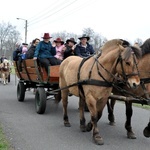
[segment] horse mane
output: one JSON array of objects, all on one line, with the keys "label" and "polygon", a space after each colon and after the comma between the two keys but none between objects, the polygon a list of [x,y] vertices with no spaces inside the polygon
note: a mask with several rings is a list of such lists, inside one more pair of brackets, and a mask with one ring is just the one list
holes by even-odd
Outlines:
[{"label": "horse mane", "polygon": [[121,39],[114,39],[107,41],[101,48],[102,52],[103,51],[106,49],[109,49],[110,46],[112,50],[112,46],[116,47],[116,46],[120,45],[124,47],[130,46],[130,43],[128,41]]},{"label": "horse mane", "polygon": [[108,41],[101,47],[102,52],[103,51],[104,51],[110,48],[112,48],[112,45],[114,47],[118,46],[119,43],[121,45],[122,44],[120,40],[118,39],[113,39]]},{"label": "horse mane", "polygon": [[148,38],[140,47],[142,52],[142,56],[144,56],[146,54],[150,53],[150,38]]},{"label": "horse mane", "polygon": [[102,52],[108,49],[108,51],[113,49],[112,48],[118,47],[118,45],[119,45],[123,46],[126,50],[122,53],[122,57],[124,60],[128,60],[130,58],[131,54],[132,54],[134,53],[137,59],[141,58],[142,54],[140,48],[133,46],[131,46],[129,42],[125,40],[121,39],[112,39],[114,40],[110,40],[105,43],[102,48],[101,47]]},{"label": "horse mane", "polygon": [[142,57],[142,53],[140,49],[140,48],[133,46],[127,46],[126,49],[122,54],[122,58],[126,61],[130,58],[130,56],[134,53],[137,59],[140,59]]}]

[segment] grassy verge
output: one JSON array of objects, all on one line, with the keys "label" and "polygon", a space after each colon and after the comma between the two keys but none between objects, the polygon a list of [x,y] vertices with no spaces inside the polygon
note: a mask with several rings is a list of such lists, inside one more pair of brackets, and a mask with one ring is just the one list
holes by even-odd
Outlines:
[{"label": "grassy verge", "polygon": [[0,150],[13,150],[10,145],[10,144],[6,138],[3,132],[1,125],[0,126]]},{"label": "grassy verge", "polygon": [[11,74],[15,74],[15,71],[14,66],[11,66]]},{"label": "grassy verge", "polygon": [[143,106],[140,104],[133,103],[133,106],[139,107],[145,109],[150,110],[150,106],[148,105],[143,105]]}]

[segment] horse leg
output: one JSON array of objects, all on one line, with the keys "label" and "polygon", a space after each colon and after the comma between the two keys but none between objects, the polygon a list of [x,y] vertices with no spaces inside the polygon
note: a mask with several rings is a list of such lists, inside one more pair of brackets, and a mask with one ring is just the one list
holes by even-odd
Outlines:
[{"label": "horse leg", "polygon": [[[100,118],[98,118],[102,115],[99,115],[99,112],[97,116],[96,115],[91,117],[91,121],[93,125],[93,141],[98,145],[103,145],[104,144],[103,139],[100,135],[99,132],[99,130],[97,126],[97,123]],[[101,113],[100,112],[100,114],[101,114]]]},{"label": "horse leg", "polygon": [[131,118],[133,113],[132,104],[131,102],[125,102],[126,108],[126,120],[125,127],[127,131],[127,137],[130,139],[136,139],[136,137],[132,129],[131,122]]},{"label": "horse leg", "polygon": [[116,102],[116,100],[110,99],[110,103],[108,99],[107,103],[108,117],[109,122],[110,120],[109,124],[113,126],[115,125],[115,121],[114,112],[114,106]]},{"label": "horse leg", "polygon": [[[90,111],[91,115],[91,120],[88,124],[87,127],[87,131],[91,131],[92,128],[93,136],[93,141],[98,145],[102,145],[104,144],[103,139],[100,135],[99,132],[99,130],[97,126],[97,123],[99,120],[101,118],[103,109],[106,103],[101,99],[102,100],[98,100],[97,103],[95,99],[95,103],[93,99],[89,104],[87,101],[87,105]],[[107,103],[107,98],[106,101]]]},{"label": "horse leg", "polygon": [[6,74],[2,73],[2,78],[4,86],[6,83],[5,79],[5,75]]},{"label": "horse leg", "polygon": [[79,104],[80,118],[80,128],[82,132],[86,132],[86,122],[84,114],[85,101],[86,100],[80,97],[79,100]]},{"label": "horse leg", "polygon": [[68,90],[63,90],[61,91],[62,97],[63,111],[64,127],[65,125],[65,127],[69,127],[72,125],[70,125],[67,111],[68,101],[68,92],[69,94]]},{"label": "horse leg", "polygon": [[144,136],[148,138],[150,137],[150,120],[148,124],[143,131]]}]

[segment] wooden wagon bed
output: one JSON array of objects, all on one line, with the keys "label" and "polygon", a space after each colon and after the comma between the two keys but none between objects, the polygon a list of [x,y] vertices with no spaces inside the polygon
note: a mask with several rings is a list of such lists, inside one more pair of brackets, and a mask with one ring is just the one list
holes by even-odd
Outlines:
[{"label": "wooden wagon bed", "polygon": [[44,83],[48,84],[47,83],[51,84],[54,83],[58,83],[59,81],[59,65],[53,66],[49,66],[49,71],[48,75],[44,67],[39,66],[36,60],[30,59],[26,59],[28,60],[23,60],[21,64],[21,71],[19,67],[19,62],[14,62],[14,65],[17,77],[22,80],[30,81],[31,82]]},{"label": "wooden wagon bed", "polygon": [[17,87],[17,97],[18,101],[23,102],[25,98],[25,93],[27,88],[34,88],[36,92],[35,93],[35,100],[36,112],[40,114],[42,114],[45,112],[46,106],[46,101],[50,95],[53,96],[54,96],[55,101],[59,101],[61,98],[61,93],[60,91],[56,92],[53,91],[59,88],[59,65],[53,66],[49,66],[48,73],[46,72],[45,68],[40,65],[39,65],[37,61],[32,59],[26,59],[28,60],[24,60],[20,63],[19,61],[14,61],[14,66],[16,74],[19,79],[19,81]]}]

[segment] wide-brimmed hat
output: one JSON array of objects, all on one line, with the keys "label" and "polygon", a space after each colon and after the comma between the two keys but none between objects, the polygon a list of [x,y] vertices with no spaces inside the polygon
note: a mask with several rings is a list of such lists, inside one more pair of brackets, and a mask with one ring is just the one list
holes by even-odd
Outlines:
[{"label": "wide-brimmed hat", "polygon": [[48,39],[53,38],[48,34],[50,33],[44,33],[44,36],[41,38],[46,39]]},{"label": "wide-brimmed hat", "polygon": [[61,38],[57,38],[57,39],[53,41],[56,43],[61,43],[63,46],[64,42],[64,40],[63,42]]},{"label": "wide-brimmed hat", "polygon": [[87,40],[87,41],[91,38],[85,34],[83,34],[82,37],[77,38],[80,39],[80,40],[84,38],[88,39]]},{"label": "wide-brimmed hat", "polygon": [[77,42],[76,43],[74,38],[69,38],[71,39],[67,39],[66,42],[68,44],[70,42],[74,43],[75,45]]}]

